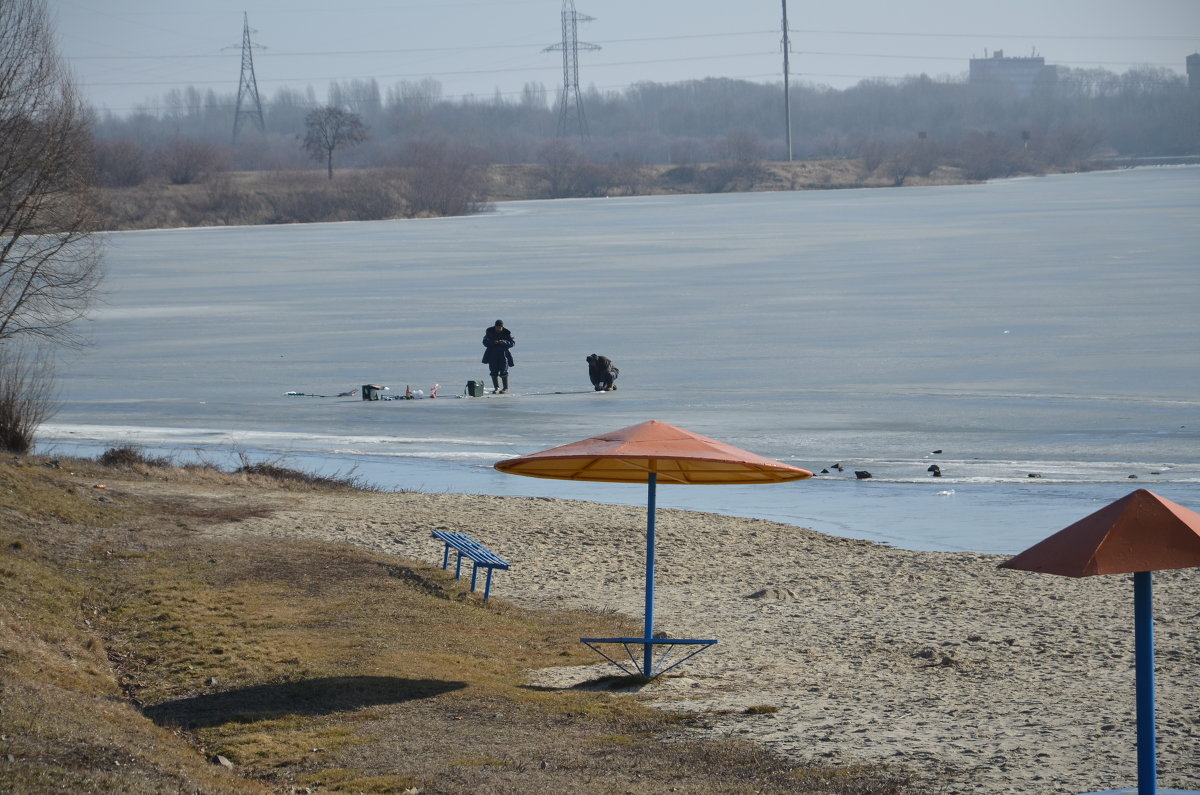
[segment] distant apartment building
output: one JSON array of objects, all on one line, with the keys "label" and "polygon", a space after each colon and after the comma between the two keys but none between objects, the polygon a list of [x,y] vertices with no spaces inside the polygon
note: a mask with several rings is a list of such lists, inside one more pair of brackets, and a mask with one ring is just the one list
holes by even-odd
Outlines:
[{"label": "distant apartment building", "polygon": [[1189,88],[1194,91],[1200,91],[1200,53],[1195,53],[1187,56],[1186,61],[1186,67],[1187,71]]},{"label": "distant apartment building", "polygon": [[1044,58],[1040,56],[1020,57],[1005,57],[1002,50],[996,50],[988,57],[970,59],[969,80],[970,84],[994,84],[1011,86],[1020,96],[1029,96],[1038,85],[1049,83],[1057,79],[1057,68],[1053,65],[1046,66]]}]

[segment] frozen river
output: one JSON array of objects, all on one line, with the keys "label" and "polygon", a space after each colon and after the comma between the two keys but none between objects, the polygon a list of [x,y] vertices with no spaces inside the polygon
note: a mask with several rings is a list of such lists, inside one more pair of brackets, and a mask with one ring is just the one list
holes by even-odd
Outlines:
[{"label": "frozen river", "polygon": [[[1016,551],[1139,486],[1200,509],[1200,257],[1200,167],[1175,167],[1058,176],[952,187],[521,202],[468,218],[115,233],[109,236],[107,296],[88,329],[95,345],[58,364],[62,409],[39,437],[41,450],[93,454],[129,442],[156,453],[224,462],[239,453],[331,474],[352,472],[384,487],[475,493],[544,495],[640,504],[643,488],[537,480],[496,473],[494,461],[655,418],[819,472],[839,462],[845,470],[784,486],[660,488],[659,505],[769,518],[909,548]],[[461,398],[466,380],[486,378],[479,339],[495,318],[503,318],[516,337],[513,395]],[[592,352],[610,356],[622,371],[615,393],[591,393],[584,358]],[[440,386],[438,400],[362,402],[358,390],[366,382],[387,385],[391,394]]]}]

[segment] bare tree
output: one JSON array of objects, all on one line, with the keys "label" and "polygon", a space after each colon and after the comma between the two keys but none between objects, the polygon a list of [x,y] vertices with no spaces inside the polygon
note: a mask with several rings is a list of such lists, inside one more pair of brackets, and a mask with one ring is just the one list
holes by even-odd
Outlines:
[{"label": "bare tree", "polygon": [[303,148],[313,159],[326,161],[329,180],[333,175],[333,154],[337,149],[359,144],[366,140],[367,134],[366,128],[358,115],[333,106],[327,106],[310,111],[305,118],[306,134],[302,144]]},{"label": "bare tree", "polygon": [[85,316],[102,278],[102,251],[96,231],[95,201],[90,182],[90,135],[85,112],[58,57],[44,0],[4,0],[0,5],[0,341],[16,337],[37,337],[62,344],[79,344],[83,341],[70,326]]}]

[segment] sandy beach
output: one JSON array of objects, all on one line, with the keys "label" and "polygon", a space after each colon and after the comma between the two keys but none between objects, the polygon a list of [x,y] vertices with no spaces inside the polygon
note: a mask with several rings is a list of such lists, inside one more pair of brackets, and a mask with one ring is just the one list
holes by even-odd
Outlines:
[{"label": "sandy beach", "polygon": [[[935,791],[985,793],[1081,793],[1136,785],[1132,577],[1110,576],[1074,579],[996,569],[1003,555],[906,551],[771,522],[665,509],[658,514],[656,629],[677,637],[717,638],[719,643],[636,696],[663,707],[706,714],[703,733],[753,740],[793,759],[839,763],[883,762],[907,765]],[[397,493],[336,496],[325,494],[291,495],[268,516],[219,527],[220,532],[344,541],[439,565],[442,544],[429,536],[434,528],[466,531],[512,562],[512,570],[497,573],[492,596],[531,608],[588,608],[643,615],[645,509],[536,498]],[[1194,599],[1200,575],[1195,569],[1155,574],[1159,786],[1200,789],[1200,608]],[[529,671],[532,684],[567,687],[618,671],[597,656],[597,665]]]}]

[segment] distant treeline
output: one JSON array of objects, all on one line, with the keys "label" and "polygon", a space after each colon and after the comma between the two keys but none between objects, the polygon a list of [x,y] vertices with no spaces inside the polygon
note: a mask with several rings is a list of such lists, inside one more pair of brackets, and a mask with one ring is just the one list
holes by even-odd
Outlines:
[{"label": "distant treeline", "polygon": [[[582,98],[590,135],[559,140],[557,96],[540,84],[528,84],[520,96],[444,98],[438,81],[401,82],[384,90],[373,80],[334,82],[323,103],[314,92],[282,88],[264,102],[264,132],[247,122],[232,143],[235,96],[190,88],[170,92],[159,102],[124,115],[97,112],[94,121],[98,175],[105,186],[130,186],[156,179],[183,185],[218,171],[289,171],[320,167],[301,148],[306,115],[316,107],[336,107],[357,115],[369,130],[366,142],[336,154],[338,168],[412,167],[415,158],[447,145],[476,164],[547,163],[569,145],[572,159],[605,168],[779,161],[787,158],[782,86],[714,78],[671,84],[641,83],[616,92],[587,91]],[[1068,168],[1094,157],[1200,155],[1200,91],[1189,90],[1185,79],[1166,69],[1138,68],[1119,75],[1102,69],[1058,68],[1058,78],[1025,94],[1007,86],[919,76],[898,81],[865,81],[843,91],[804,83],[791,87],[792,146],[795,159],[861,158],[873,170],[891,162],[896,181],[944,163],[960,167],[967,178],[984,178],[1040,168]]]}]

